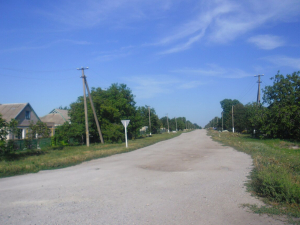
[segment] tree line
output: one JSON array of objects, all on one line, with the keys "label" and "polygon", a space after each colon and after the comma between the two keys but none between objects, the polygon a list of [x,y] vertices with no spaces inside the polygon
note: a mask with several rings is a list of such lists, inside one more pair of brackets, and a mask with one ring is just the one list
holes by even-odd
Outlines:
[{"label": "tree line", "polygon": [[234,125],[234,131],[241,132],[246,132],[258,135],[263,135],[272,138],[278,138],[300,140],[300,71],[291,74],[283,75],[278,72],[275,76],[271,78],[273,84],[265,87],[262,91],[263,93],[263,102],[260,104],[254,102],[244,105],[235,99],[225,99],[220,102],[223,112],[223,117],[214,117],[204,128],[214,127],[217,129],[222,129],[222,120],[223,122],[223,130],[231,130]]},{"label": "tree line", "polygon": [[[120,121],[126,118],[130,120],[127,130],[129,139],[134,139],[142,136],[140,129],[145,126],[148,126],[147,132],[149,135],[150,130],[149,123],[149,110],[148,106],[137,106],[132,91],[128,88],[126,84],[120,84],[114,83],[106,90],[99,88],[92,88],[90,93],[93,100],[95,110],[101,129],[103,138],[106,143],[119,143],[124,141],[124,128]],[[84,143],[86,139],[85,125],[84,96],[79,96],[76,101],[72,103],[67,107],[58,107],[61,109],[66,109],[69,111],[70,121],[63,124],[55,129],[55,134],[52,138],[52,145],[69,145],[70,143],[77,144]],[[202,129],[199,125],[188,120],[184,117],[172,118],[167,121],[166,117],[159,118],[154,108],[150,108],[151,134],[157,134],[168,130],[168,126],[170,131],[189,129]],[[12,146],[8,148],[6,140],[8,133],[13,134],[13,137],[17,136],[19,129],[17,128],[18,122],[13,119],[8,122],[4,120],[0,113],[0,148],[4,151],[11,151]],[[39,121],[35,124],[31,123],[25,140],[35,139],[39,137],[49,137],[50,131],[45,123]],[[88,120],[90,138],[91,142],[100,142],[100,138],[97,129],[90,102],[87,96]],[[14,141],[10,139],[9,143]]]},{"label": "tree line", "polygon": [[[116,83],[111,85],[108,89],[104,90],[100,88],[92,88],[90,93],[92,98],[102,133],[103,138],[105,143],[119,143],[124,141],[124,128],[120,121],[125,119],[130,120],[127,130],[128,138],[131,139],[139,138],[141,136],[140,129],[145,126],[148,126],[147,132],[150,133],[149,120],[149,110],[148,106],[137,106],[132,91],[128,88],[126,84],[118,84]],[[70,123],[67,122],[56,129],[54,138],[55,143],[69,143],[71,139],[76,143],[84,143],[85,139],[84,97],[80,96],[75,102],[71,103],[69,109]],[[177,123],[177,130],[192,129],[202,128],[196,124],[189,121],[184,117],[177,118],[168,119],[169,125],[169,131],[176,131],[176,121]],[[154,108],[150,107],[151,133],[154,134],[162,133],[162,128],[167,128],[165,117],[159,118]],[[93,114],[90,101],[87,100],[89,130],[91,142],[99,142],[100,140]]]}]

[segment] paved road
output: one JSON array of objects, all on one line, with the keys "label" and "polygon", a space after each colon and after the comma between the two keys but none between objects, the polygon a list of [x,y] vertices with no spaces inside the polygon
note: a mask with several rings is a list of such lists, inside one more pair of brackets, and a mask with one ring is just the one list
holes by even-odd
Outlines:
[{"label": "paved road", "polygon": [[252,161],[250,156],[214,142],[207,136],[205,130],[198,130],[183,134],[176,138],[158,143],[129,153],[117,155],[80,164],[80,165],[58,170],[44,171],[38,173],[0,179],[0,224],[156,224],[204,224],[240,225],[245,224],[284,224],[267,216],[260,216],[247,211],[241,204],[248,203],[261,203],[245,191],[244,183],[251,169]]}]

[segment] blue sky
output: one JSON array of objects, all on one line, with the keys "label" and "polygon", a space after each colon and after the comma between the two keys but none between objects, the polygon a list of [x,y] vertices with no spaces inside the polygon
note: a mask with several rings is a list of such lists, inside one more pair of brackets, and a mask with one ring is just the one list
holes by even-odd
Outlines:
[{"label": "blue sky", "polygon": [[138,106],[149,105],[155,109],[160,118],[168,114],[170,118],[184,116],[191,121],[203,126],[209,122],[213,117],[221,115],[220,101],[226,98],[239,100],[244,104],[256,101],[257,87],[257,74],[265,74],[262,78],[262,87],[273,84],[270,79],[279,71],[285,75],[300,70],[300,0],[245,0],[241,1],[227,0],[184,0],[79,0],[75,1],[67,0],[53,1],[0,0],[1,13],[0,18],[0,104],[29,102],[39,116],[43,116],[59,106],[67,106],[83,94],[81,74],[76,68],[81,67],[90,67],[85,73],[90,87],[108,88],[112,83],[125,83],[132,91]]}]

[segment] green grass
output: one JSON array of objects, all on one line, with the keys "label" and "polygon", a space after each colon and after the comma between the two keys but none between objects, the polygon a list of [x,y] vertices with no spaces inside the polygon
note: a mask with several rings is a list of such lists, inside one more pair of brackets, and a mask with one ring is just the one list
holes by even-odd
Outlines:
[{"label": "green grass", "polygon": [[248,186],[248,190],[257,196],[262,197],[267,206],[258,207],[254,206],[249,207],[255,212],[277,215],[287,215],[291,223],[300,224],[299,220],[295,218],[300,218],[300,149],[297,142],[275,139],[256,139],[248,135],[233,133],[220,133],[216,131],[209,131],[209,135],[215,140],[251,155],[253,159],[254,168],[251,174]]},{"label": "green grass", "polygon": [[41,170],[47,170],[67,167],[81,163],[90,160],[108,156],[116,154],[128,152],[151,145],[155,143],[175,137],[180,135],[183,132],[173,133],[155,134],[151,137],[147,137],[128,141],[128,148],[125,147],[125,143],[117,144],[93,144],[89,147],[83,146],[70,146],[55,150],[51,149],[46,149],[30,151],[24,151],[11,154],[1,158],[0,165],[0,177],[5,177],[37,172]]}]

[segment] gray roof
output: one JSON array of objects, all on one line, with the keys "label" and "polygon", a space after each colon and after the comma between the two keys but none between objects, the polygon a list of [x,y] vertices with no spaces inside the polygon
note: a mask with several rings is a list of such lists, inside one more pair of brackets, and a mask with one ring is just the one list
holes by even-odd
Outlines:
[{"label": "gray roof", "polygon": [[65,123],[70,121],[70,117],[68,115],[68,110],[57,109],[53,109],[49,114],[45,116],[40,118],[42,122],[52,122],[56,125],[61,125]]},{"label": "gray roof", "polygon": [[0,114],[1,114],[3,119],[5,119],[8,123],[11,119],[15,119],[29,103],[14,103],[12,104],[1,104],[0,107]]}]

